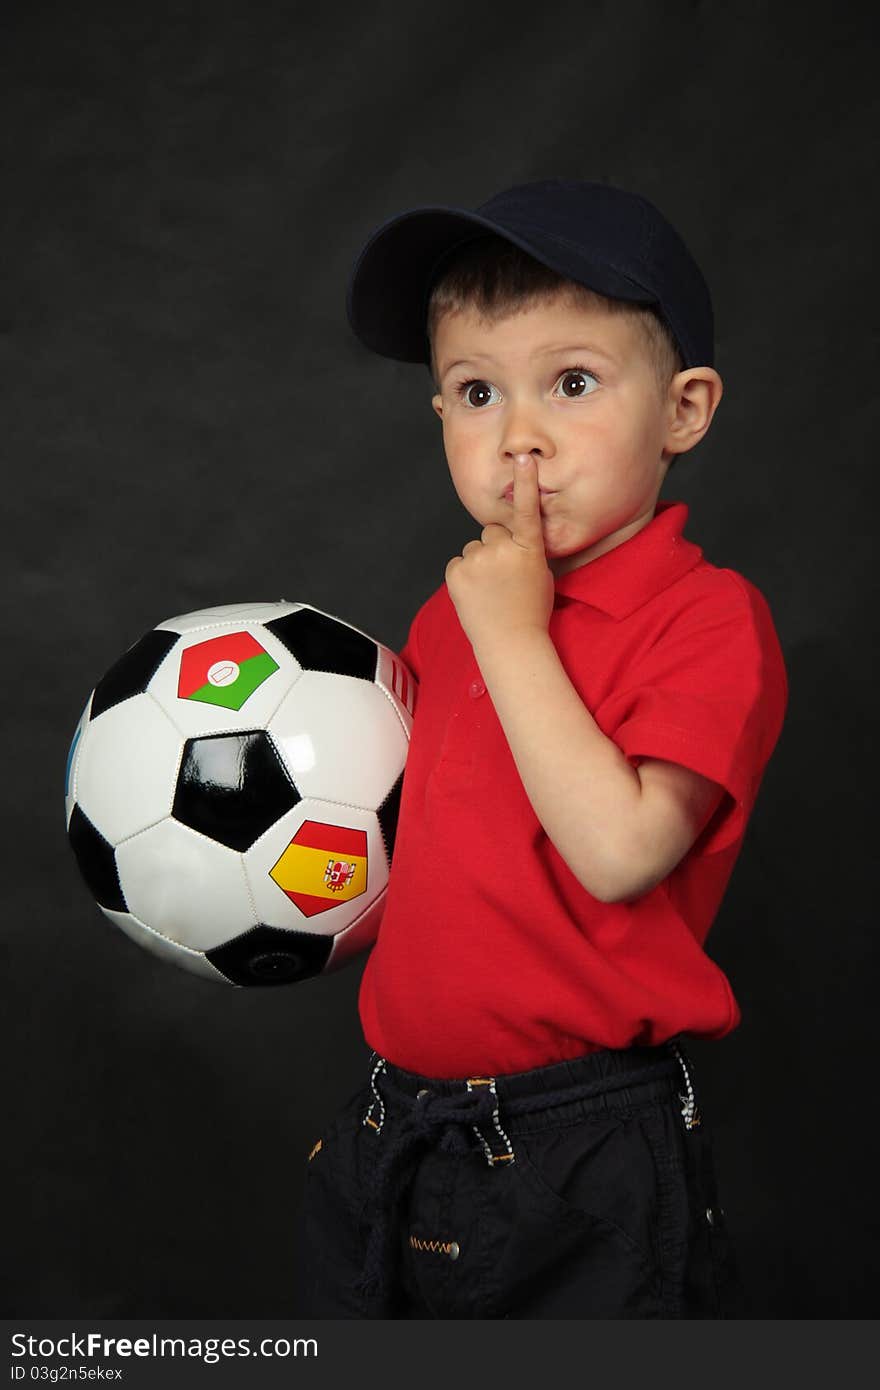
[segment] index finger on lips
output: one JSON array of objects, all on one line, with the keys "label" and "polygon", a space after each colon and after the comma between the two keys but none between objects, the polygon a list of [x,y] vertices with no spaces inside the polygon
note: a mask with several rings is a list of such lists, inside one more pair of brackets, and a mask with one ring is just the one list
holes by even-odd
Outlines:
[{"label": "index finger on lips", "polygon": [[537,465],[532,455],[523,458],[517,457],[514,462],[512,536],[520,545],[544,547]]}]

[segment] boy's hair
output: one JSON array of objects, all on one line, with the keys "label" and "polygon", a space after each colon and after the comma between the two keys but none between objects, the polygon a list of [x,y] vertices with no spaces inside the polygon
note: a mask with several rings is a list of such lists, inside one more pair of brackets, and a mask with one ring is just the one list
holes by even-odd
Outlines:
[{"label": "boy's hair", "polygon": [[[628,318],[638,333],[651,366],[660,396],[664,398],[672,376],[683,370],[683,360],[668,326],[652,306],[611,298],[560,275],[502,237],[490,234],[471,241],[454,253],[432,288],[427,309],[427,335],[430,345],[430,369],[435,388],[439,388],[434,346],[438,324],[443,315],[470,307],[491,322],[519,309],[526,309],[542,299],[565,296],[577,305],[587,308],[599,307]],[[670,469],[679,456],[672,455]]]}]

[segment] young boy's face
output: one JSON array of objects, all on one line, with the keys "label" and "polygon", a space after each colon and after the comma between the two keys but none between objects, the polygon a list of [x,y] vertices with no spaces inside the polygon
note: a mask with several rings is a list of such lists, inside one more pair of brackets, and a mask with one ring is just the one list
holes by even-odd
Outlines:
[{"label": "young boy's face", "polygon": [[618,545],[651,521],[670,455],[664,455],[679,393],[672,388],[686,376],[681,372],[664,399],[637,329],[626,317],[573,304],[564,294],[490,325],[470,309],[443,316],[436,330],[434,348],[440,389],[431,404],[442,421],[445,451],[455,490],[466,509],[482,526],[495,522],[511,527],[514,456],[531,453],[537,459],[547,563],[557,576]]}]

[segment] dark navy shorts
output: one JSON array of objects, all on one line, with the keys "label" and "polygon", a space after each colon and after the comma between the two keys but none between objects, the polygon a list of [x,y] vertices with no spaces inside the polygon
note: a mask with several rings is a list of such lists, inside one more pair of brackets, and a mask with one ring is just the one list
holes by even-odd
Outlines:
[{"label": "dark navy shorts", "polygon": [[681,1036],[660,1046],[604,1050],[528,1072],[440,1081],[401,1070],[371,1052],[368,1076],[309,1152],[295,1248],[294,1316],[320,1318],[741,1318],[749,1315],[716,1184],[710,1132]]}]

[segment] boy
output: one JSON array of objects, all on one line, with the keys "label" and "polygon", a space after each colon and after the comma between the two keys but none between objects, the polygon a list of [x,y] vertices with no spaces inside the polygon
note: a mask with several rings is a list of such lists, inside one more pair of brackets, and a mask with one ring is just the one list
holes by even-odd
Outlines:
[{"label": "boy", "polygon": [[348,318],[361,340],[379,354],[430,365],[452,484],[483,532],[448,562],[444,582],[416,613],[402,655],[420,682],[385,914],[361,982],[359,1008],[372,1074],[311,1151],[297,1262],[299,1311],[316,1317],[673,1318],[743,1316],[741,1290],[718,1196],[709,1134],[680,1035],[721,1038],[741,1020],[728,980],[703,949],[784,717],[788,682],[772,618],[761,593],[733,570],[715,568],[683,533],[687,504],[656,501],[667,469],[706,434],[723,390],[713,362],[712,303],[702,275],[676,232],[647,200],[609,185],[552,179],[505,190],[477,209],[417,208],[379,227],[360,254],[348,290]]}]

